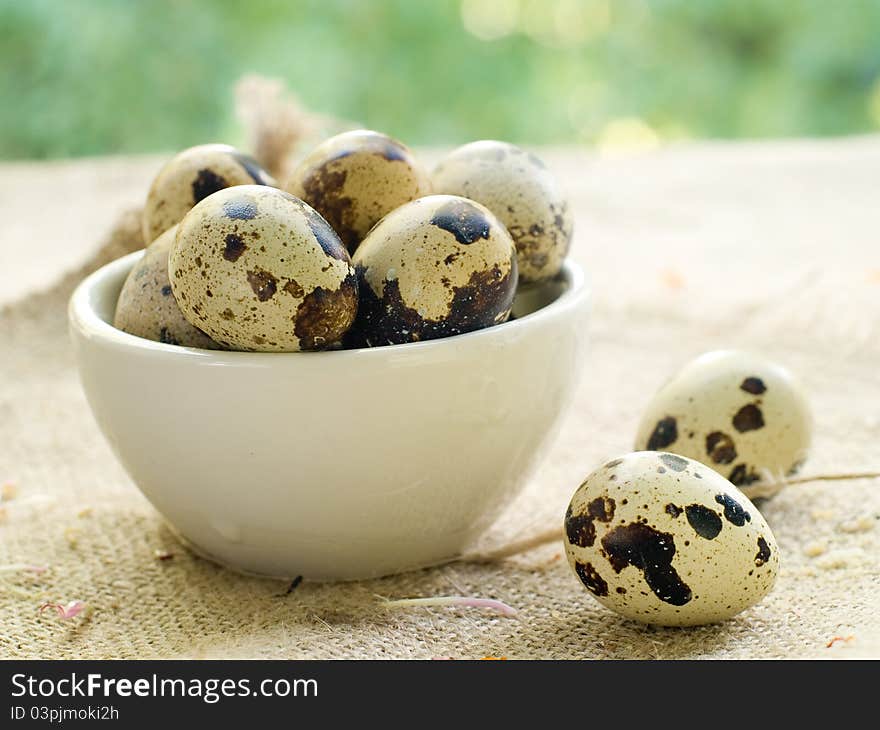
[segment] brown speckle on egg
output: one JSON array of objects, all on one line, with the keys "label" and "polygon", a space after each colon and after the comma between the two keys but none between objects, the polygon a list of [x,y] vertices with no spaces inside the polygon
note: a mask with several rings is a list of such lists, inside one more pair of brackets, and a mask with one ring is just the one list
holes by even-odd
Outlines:
[{"label": "brown speckle on egg", "polygon": [[298,308],[295,320],[295,332],[301,343],[301,349],[308,350],[319,349],[336,341],[339,331],[347,329],[352,322],[352,312],[356,311],[358,303],[358,293],[356,275],[350,274],[337,290],[328,290],[318,287],[305,296]]},{"label": "brown speckle on egg", "polygon": [[608,596],[608,585],[591,563],[585,563],[575,562],[575,570],[584,585],[596,596]]},{"label": "brown speckle on egg", "polygon": [[763,394],[766,390],[766,386],[760,377],[750,376],[743,380],[740,386],[740,389],[750,394],[757,395]]},{"label": "brown speckle on egg", "polygon": [[728,494],[719,494],[715,496],[715,501],[719,504],[723,506],[725,519],[734,525],[742,527],[746,522],[751,521],[751,515],[738,501]]},{"label": "brown speckle on egg", "polygon": [[706,452],[713,462],[719,464],[727,464],[732,462],[736,457],[735,443],[728,435],[719,431],[714,431],[706,436]]},{"label": "brown speckle on egg", "polygon": [[760,567],[766,564],[769,560],[771,556],[771,551],[767,542],[763,536],[759,536],[757,540],[758,550],[754,560],[756,567]]},{"label": "brown speckle on egg", "polygon": [[722,522],[720,517],[716,511],[699,504],[693,504],[686,506],[685,511],[687,520],[699,536],[710,540],[716,538],[721,531],[722,527]]},{"label": "brown speckle on egg", "polygon": [[675,418],[668,416],[657,421],[656,425],[645,447],[649,450],[657,450],[665,448],[673,444],[678,439],[677,423]]},{"label": "brown speckle on egg", "polygon": [[740,409],[733,418],[733,425],[740,433],[755,430],[763,428],[764,424],[763,414],[758,406],[754,404],[747,404]]},{"label": "brown speckle on egg", "polygon": [[[465,244],[470,244],[479,239],[489,239],[491,223],[488,217],[479,209],[462,199],[453,199],[437,209],[431,219],[432,224],[448,232],[452,233],[458,243]],[[456,254],[451,254],[444,260],[447,264]]]},{"label": "brown speckle on egg", "polygon": [[592,546],[595,540],[595,528],[592,517],[587,514],[573,514],[569,506],[565,520],[565,530],[569,543],[583,547],[588,547]]},{"label": "brown speckle on egg", "polygon": [[234,262],[243,254],[247,247],[241,237],[234,233],[230,233],[225,236],[225,246],[223,254],[224,258],[229,261]]},{"label": "brown speckle on egg", "polygon": [[727,478],[734,484],[741,487],[749,485],[760,480],[760,476],[748,467],[746,464],[742,463],[735,466]]},{"label": "brown speckle on egg", "polygon": [[646,583],[661,601],[677,606],[683,605],[691,600],[692,594],[690,587],[682,581],[676,570],[672,566],[672,559],[675,554],[675,544],[672,534],[662,532],[640,522],[636,522],[615,527],[602,538],[602,545],[608,556],[608,560],[615,572],[619,573],[626,567],[630,565],[642,571]]}]

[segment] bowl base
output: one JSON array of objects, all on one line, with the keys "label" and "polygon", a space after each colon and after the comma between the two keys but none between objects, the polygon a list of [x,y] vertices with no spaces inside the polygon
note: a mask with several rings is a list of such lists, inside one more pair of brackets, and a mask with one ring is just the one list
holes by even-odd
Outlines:
[{"label": "bowl base", "polygon": [[462,552],[438,559],[417,564],[407,565],[391,570],[381,571],[350,576],[311,575],[297,572],[290,574],[278,574],[247,569],[216,556],[194,543],[177,530],[169,521],[163,520],[165,527],[186,550],[198,557],[237,574],[248,577],[289,582],[298,578],[308,582],[323,583],[338,583],[353,582],[383,578],[445,565],[454,562],[460,558]]}]

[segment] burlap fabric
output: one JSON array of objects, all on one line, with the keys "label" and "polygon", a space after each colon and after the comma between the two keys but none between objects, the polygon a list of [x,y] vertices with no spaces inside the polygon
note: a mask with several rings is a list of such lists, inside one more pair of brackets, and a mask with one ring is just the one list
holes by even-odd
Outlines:
[{"label": "burlap fabric", "polygon": [[[0,564],[47,565],[45,573],[0,572],[0,655],[6,658],[206,657],[459,658],[716,658],[880,656],[880,483],[866,480],[793,486],[763,507],[781,546],[783,566],[776,588],[765,601],[723,625],[696,629],[655,629],[627,622],[597,605],[573,577],[556,544],[492,565],[459,564],[369,582],[334,585],[302,584],[287,596],[281,582],[242,577],[191,555],[181,548],[115,462],[92,420],[78,382],[67,340],[65,308],[69,294],[85,270],[138,244],[136,236],[119,234],[95,256],[95,248],[125,205],[138,205],[160,158],[0,166],[2,290],[7,305],[0,316],[0,480],[8,482],[0,526]],[[659,385],[681,364],[704,350],[729,346],[753,348],[788,365],[805,380],[816,417],[816,440],[804,473],[844,472],[880,466],[880,259],[877,213],[880,196],[880,138],[841,141],[692,145],[621,159],[599,159],[580,150],[544,150],[544,156],[568,185],[577,215],[576,256],[590,272],[595,291],[590,362],[561,436],[531,485],[484,539],[485,546],[499,544],[560,523],[567,502],[583,476],[603,460],[630,449],[641,409]],[[470,594],[500,599],[519,609],[515,619],[473,609],[417,608],[387,612],[375,598]],[[37,609],[42,602],[87,601],[89,612],[67,622]]]}]

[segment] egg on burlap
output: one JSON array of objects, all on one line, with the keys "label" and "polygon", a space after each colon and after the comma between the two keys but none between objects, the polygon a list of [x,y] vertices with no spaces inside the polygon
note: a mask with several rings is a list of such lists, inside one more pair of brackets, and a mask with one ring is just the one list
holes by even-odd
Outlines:
[{"label": "egg on burlap", "polygon": [[575,492],[564,518],[564,542],[569,564],[584,586],[601,604],[630,619],[650,624],[677,626],[708,624],[726,620],[760,601],[773,587],[779,568],[779,552],[775,538],[763,517],[745,495],[718,473],[696,461],[670,453],[649,451],[626,454],[593,471]]},{"label": "egg on burlap", "polygon": [[803,388],[788,370],[756,354],[735,350],[723,350],[706,353],[690,362],[657,392],[643,413],[635,441],[635,449],[669,451],[698,460],[716,470],[749,495],[751,485],[766,477],[777,478],[795,473],[807,457],[811,440],[812,419]]}]

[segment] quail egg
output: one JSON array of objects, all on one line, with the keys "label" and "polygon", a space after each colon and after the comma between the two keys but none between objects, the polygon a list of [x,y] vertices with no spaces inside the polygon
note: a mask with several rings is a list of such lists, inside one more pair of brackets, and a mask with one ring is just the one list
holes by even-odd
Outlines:
[{"label": "quail egg", "polygon": [[144,239],[148,244],[173,225],[179,223],[187,212],[196,204],[216,191],[236,185],[254,184],[275,186],[275,181],[255,160],[231,146],[223,144],[207,144],[189,148],[179,153],[163,166],[150,188],[143,213],[142,224]]},{"label": "quail egg", "polygon": [[326,140],[302,161],[286,186],[289,191],[315,208],[331,224],[351,253],[355,250],[368,231],[386,214],[405,203],[430,193],[429,178],[407,147],[386,135],[371,130],[356,130],[343,133]]},{"label": "quail egg", "polygon": [[248,185],[220,190],[197,204],[181,221],[169,258],[169,272],[175,297],[185,317],[225,347],[240,350],[267,351],[317,350],[337,344],[354,320],[357,308],[357,281],[348,252],[325,220],[302,200],[276,188]]},{"label": "quail egg", "polygon": [[701,463],[670,453],[646,451],[627,454],[593,471],[574,494],[564,519],[565,546],[569,564],[589,592],[603,605],[628,618],[651,624],[674,626],[698,625],[724,621],[760,601],[772,588],[779,568],[778,546],[769,527],[754,505],[726,479]]},{"label": "quail egg", "polygon": [[173,226],[155,240],[146,250],[143,257],[132,268],[120,292],[114,318],[114,327],[134,335],[163,343],[208,349],[218,349],[219,345],[211,340],[206,334],[189,323],[182,314],[173,295],[168,273],[168,262],[169,252],[177,231],[177,226]]},{"label": "quail egg", "polygon": [[539,158],[511,144],[485,139],[459,147],[442,160],[433,173],[432,184],[435,192],[459,195],[475,200],[490,209],[507,228],[516,244],[520,276],[523,282],[539,281],[555,276],[560,270],[570,246],[573,230],[573,217],[554,177]]},{"label": "quail egg", "polygon": [[794,474],[806,458],[811,439],[812,421],[809,408],[801,386],[787,370],[759,356],[741,351],[727,350],[707,353],[689,363],[655,395],[642,417],[635,444],[636,449],[669,451],[698,460],[718,471],[749,495],[749,485],[761,479],[764,472],[777,476]]},{"label": "quail egg", "polygon": [[455,196],[433,195],[410,202],[390,213],[373,228],[357,250],[353,259],[359,280],[360,300],[358,317],[346,344],[372,346],[434,339],[472,331],[503,322],[508,318],[517,283],[517,262],[513,242],[505,229],[487,209],[476,202]]}]

